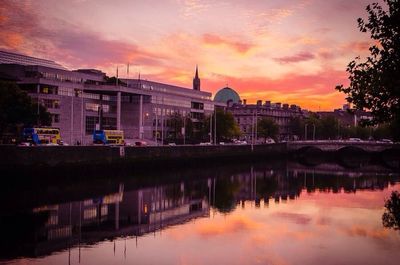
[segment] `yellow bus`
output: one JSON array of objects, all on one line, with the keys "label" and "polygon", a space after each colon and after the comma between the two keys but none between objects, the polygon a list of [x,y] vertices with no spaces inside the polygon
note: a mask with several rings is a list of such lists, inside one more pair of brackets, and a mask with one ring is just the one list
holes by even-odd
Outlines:
[{"label": "yellow bus", "polygon": [[62,143],[60,133],[60,129],[58,128],[46,127],[36,127],[32,128],[24,128],[23,133],[23,137],[24,141],[29,142],[36,145],[47,144],[60,144]]},{"label": "yellow bus", "polygon": [[95,130],[93,134],[93,143],[96,144],[106,144],[123,145],[125,144],[123,131],[119,130]]}]

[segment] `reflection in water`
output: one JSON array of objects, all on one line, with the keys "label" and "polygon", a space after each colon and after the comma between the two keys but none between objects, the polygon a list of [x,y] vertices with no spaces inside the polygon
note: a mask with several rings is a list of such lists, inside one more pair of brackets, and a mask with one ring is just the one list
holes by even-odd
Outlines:
[{"label": "reflection in water", "polygon": [[385,202],[385,212],[382,217],[383,225],[386,227],[392,228],[396,230],[400,230],[400,193],[397,191],[393,191],[391,194],[390,198]]},{"label": "reflection in water", "polygon": [[[27,210],[14,209],[13,213],[1,212],[0,227],[1,239],[0,260],[12,261],[20,257],[41,257],[40,260],[29,260],[33,263],[49,264],[62,253],[69,253],[61,259],[73,260],[82,263],[81,250],[90,246],[95,251],[100,251],[92,261],[86,259],[84,264],[119,263],[115,260],[102,261],[102,256],[109,258],[103,248],[103,243],[112,240],[113,244],[108,246],[116,253],[116,245],[124,238],[124,256],[126,259],[126,248],[133,242],[137,248],[142,240],[145,249],[150,253],[157,251],[162,247],[179,256],[189,255],[189,249],[200,248],[206,253],[205,245],[210,244],[211,249],[219,249],[217,256],[229,256],[234,249],[228,248],[232,242],[251,239],[255,247],[268,246],[272,248],[279,247],[278,243],[285,235],[305,240],[325,231],[326,227],[336,222],[340,233],[350,237],[362,235],[368,237],[381,237],[383,232],[374,226],[374,230],[369,231],[368,223],[347,225],[347,207],[380,209],[382,203],[378,201],[376,195],[396,184],[399,180],[398,174],[374,167],[366,167],[352,171],[346,170],[337,165],[324,164],[309,168],[296,163],[286,163],[282,165],[250,165],[237,171],[227,170],[216,170],[212,173],[161,184],[132,184],[130,180],[122,181],[111,191],[100,196],[88,197],[83,194],[80,199],[64,198],[63,202],[39,205]],[[383,217],[384,225],[399,228],[399,207],[399,193],[392,193],[391,199],[386,202],[387,211]],[[179,250],[164,242],[160,231],[167,229],[169,240],[186,241]],[[273,257],[278,254],[274,251],[268,259],[260,258],[272,264],[284,263],[281,257]],[[249,239],[231,237],[239,231],[247,231]],[[155,236],[154,246],[147,244],[146,234]],[[156,263],[167,263],[174,264],[176,260],[168,262],[161,256]],[[243,260],[232,260],[235,264],[252,263],[256,262]],[[305,230],[301,229],[314,222],[315,226]],[[199,263],[209,263],[205,257],[201,257]],[[327,213],[315,215],[316,208]],[[222,251],[217,243],[226,245],[226,249]],[[194,234],[200,237],[201,241],[193,240]],[[276,245],[266,234],[276,238]],[[293,203],[299,208],[291,208],[289,202]],[[269,214],[269,218],[262,222],[265,214]],[[193,224],[196,219],[201,220],[198,225]],[[240,250],[250,254],[254,250]],[[301,248],[291,250],[296,254]],[[187,263],[198,263],[189,259]],[[253,209],[259,209],[257,216]],[[291,249],[296,244],[289,243]],[[398,236],[395,241],[400,245]]]}]

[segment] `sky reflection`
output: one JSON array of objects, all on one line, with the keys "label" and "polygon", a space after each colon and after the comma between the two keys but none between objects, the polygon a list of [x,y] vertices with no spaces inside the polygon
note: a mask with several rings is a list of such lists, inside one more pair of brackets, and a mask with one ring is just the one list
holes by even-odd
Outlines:
[{"label": "sky reflection", "polygon": [[[397,264],[400,257],[400,233],[383,227],[382,220],[385,199],[389,197],[392,191],[400,189],[397,175],[365,175],[355,178],[345,176],[313,175],[312,180],[300,172],[295,173],[289,169],[256,169],[252,166],[249,170],[221,176],[131,189],[121,184],[108,194],[90,199],[37,207],[32,210],[35,217],[27,215],[37,224],[33,231],[28,232],[28,236],[14,235],[9,240],[11,245],[18,241],[19,236],[25,241],[19,247],[32,252],[15,252],[19,255],[36,258],[13,258],[8,264],[206,264],[391,264]],[[33,245],[27,241],[31,232],[37,237]],[[11,231],[14,226],[9,224]]]}]

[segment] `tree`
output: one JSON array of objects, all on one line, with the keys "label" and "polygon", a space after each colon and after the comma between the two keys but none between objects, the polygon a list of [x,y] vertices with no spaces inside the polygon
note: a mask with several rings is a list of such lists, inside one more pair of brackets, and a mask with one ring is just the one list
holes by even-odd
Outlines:
[{"label": "tree", "polygon": [[[219,142],[225,140],[230,140],[233,138],[238,137],[242,134],[241,133],[240,129],[233,116],[231,112],[226,112],[223,110],[217,109],[216,111],[216,115],[217,119],[216,126],[217,127],[216,132],[217,142]],[[209,132],[210,124],[210,118],[214,119],[214,116],[210,116],[205,120],[203,128],[204,133],[205,132]],[[212,120],[212,127],[214,133],[214,120]]]},{"label": "tree", "polygon": [[19,130],[23,127],[30,127],[36,125],[51,125],[51,115],[43,105],[39,105],[39,112],[37,103],[34,103],[29,95],[18,87],[16,83],[0,81],[0,137],[3,138],[7,133],[17,137]]},{"label": "tree", "polygon": [[291,117],[289,123],[289,129],[292,136],[294,140],[298,139],[302,139],[304,136],[304,131],[305,123],[303,118],[298,116],[294,117]]},{"label": "tree", "polygon": [[277,140],[277,136],[279,132],[279,127],[275,122],[275,121],[270,118],[263,118],[257,122],[257,132],[258,136],[262,137],[265,139],[269,137],[274,139]]},{"label": "tree", "polygon": [[372,124],[387,122],[393,122],[398,125],[400,122],[400,1],[396,0],[382,0],[388,5],[385,11],[377,2],[367,6],[368,22],[360,18],[358,20],[358,26],[361,32],[369,32],[371,39],[376,43],[369,48],[370,53],[365,62],[361,62],[359,57],[349,63],[347,69],[349,76],[350,84],[347,88],[342,85],[337,86],[336,89],[346,94],[348,102],[353,103],[356,109],[367,109],[371,110],[373,117]]},{"label": "tree", "polygon": [[320,119],[317,130],[318,132],[318,139],[334,139],[338,137],[339,132],[340,128],[339,127],[339,123],[338,119],[333,116],[325,116]]},{"label": "tree", "polygon": [[169,116],[168,120],[166,122],[168,129],[167,141],[178,142],[183,142],[182,127],[183,129],[184,121],[184,117],[177,113],[172,114],[174,115]]},{"label": "tree", "polygon": [[397,191],[393,191],[390,198],[389,199],[385,201],[385,211],[382,217],[383,226],[385,227],[392,228],[395,230],[400,230],[400,193]]},{"label": "tree", "polygon": [[319,116],[315,113],[311,113],[305,120],[305,140],[312,140],[317,139],[321,132],[320,120]]}]

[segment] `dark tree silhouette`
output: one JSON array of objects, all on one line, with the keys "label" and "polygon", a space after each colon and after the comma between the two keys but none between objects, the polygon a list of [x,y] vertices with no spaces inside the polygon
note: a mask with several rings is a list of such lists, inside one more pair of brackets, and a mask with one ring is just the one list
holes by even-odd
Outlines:
[{"label": "dark tree silhouette", "polygon": [[261,118],[263,119],[259,120],[257,126],[258,136],[262,137],[265,139],[269,137],[274,139],[277,140],[277,136],[279,132],[279,127],[277,123],[273,120],[270,118]]},{"label": "dark tree silhouette", "polygon": [[399,230],[400,228],[400,193],[397,191],[393,191],[391,194],[390,198],[385,202],[385,211],[382,217],[383,226],[389,228],[391,228],[395,230]]},{"label": "dark tree silhouette", "polygon": [[[217,109],[216,111],[216,115],[217,119],[216,126],[217,127],[216,132],[217,142],[223,141],[226,140],[230,140],[237,137],[241,135],[240,129],[234,118],[232,113],[224,111],[224,110]],[[214,119],[214,116],[210,117],[208,117],[205,121],[204,125],[205,125],[203,129],[204,129],[205,132],[209,132],[210,124],[210,118]],[[213,132],[215,124],[213,119],[212,124]]]},{"label": "dark tree silhouette", "polygon": [[370,53],[365,62],[361,62],[359,57],[349,63],[347,69],[349,76],[350,84],[347,88],[342,85],[337,86],[336,89],[346,94],[349,102],[354,104],[355,109],[366,109],[371,110],[374,118],[370,123],[375,124],[385,122],[392,122],[399,125],[400,117],[400,1],[396,0],[383,0],[387,7],[383,7],[377,3],[372,4],[367,6],[368,20],[367,22],[360,18],[358,20],[358,26],[361,32],[369,32],[374,44],[369,49]]},{"label": "dark tree silhouette", "polygon": [[0,137],[2,137],[6,134],[11,134],[17,136],[18,130],[25,126],[42,125],[51,125],[51,114],[47,112],[46,108],[39,104],[39,113],[37,103],[34,103],[29,95],[18,87],[16,83],[0,81]]}]

